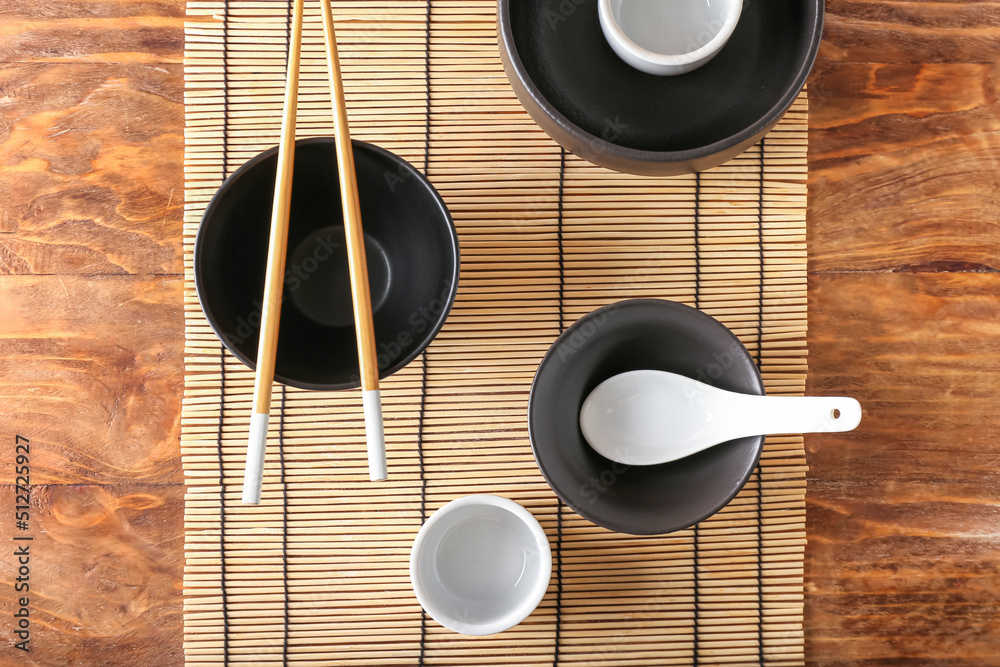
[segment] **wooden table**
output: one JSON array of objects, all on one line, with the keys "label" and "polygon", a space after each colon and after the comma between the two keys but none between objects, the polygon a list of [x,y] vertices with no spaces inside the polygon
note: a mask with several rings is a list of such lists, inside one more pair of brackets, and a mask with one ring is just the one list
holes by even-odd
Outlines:
[{"label": "wooden table", "polygon": [[[809,391],[854,395],[866,406],[866,421],[852,434],[807,437],[809,455],[806,650],[810,665],[1000,665],[1000,228],[1000,104],[997,97],[1000,2],[829,0],[825,39],[811,83],[810,168]],[[3,525],[9,546],[1,561],[4,664],[182,665],[183,480],[178,446],[182,387],[183,1],[175,0],[0,0],[0,367],[3,379]],[[30,546],[30,655],[12,648],[12,614],[18,611],[13,536],[34,536]],[[29,438],[32,497],[28,530],[16,529],[15,435]]]}]

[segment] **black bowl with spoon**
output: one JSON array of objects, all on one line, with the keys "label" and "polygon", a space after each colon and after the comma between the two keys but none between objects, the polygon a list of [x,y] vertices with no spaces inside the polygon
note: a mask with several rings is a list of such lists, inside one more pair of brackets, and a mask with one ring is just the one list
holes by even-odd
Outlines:
[{"label": "black bowl with spoon", "polygon": [[738,438],[677,461],[658,465],[629,466],[606,459],[587,443],[580,427],[580,411],[589,394],[605,380],[625,372],[648,369],[674,372],[730,391],[763,396],[765,387],[752,356],[729,329],[707,314],[680,303],[653,299],[636,299],[615,303],[587,314],[564,332],[554,343],[539,366],[531,390],[528,416],[529,436],[537,464],[550,486],[569,507],[591,522],[617,532],[633,534],[662,534],[684,529],[716,513],[739,493],[757,465],[764,444],[764,436]]}]

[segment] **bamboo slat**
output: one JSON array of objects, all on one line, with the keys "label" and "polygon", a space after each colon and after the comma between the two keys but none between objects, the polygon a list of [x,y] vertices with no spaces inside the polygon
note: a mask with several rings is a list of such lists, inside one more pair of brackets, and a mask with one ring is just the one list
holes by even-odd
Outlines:
[{"label": "bamboo slat", "polygon": [[[275,387],[261,505],[242,505],[239,497],[254,374],[223,349],[201,313],[193,286],[192,249],[202,211],[226,175],[278,140],[288,29],[288,3],[265,0],[189,0],[186,31],[185,278],[186,365],[181,444],[187,487],[185,510],[185,653],[187,665],[554,665],[802,665],[805,459],[801,437],[769,437],[759,469],[736,499],[701,525],[666,536],[634,537],[596,527],[559,504],[534,464],[525,428],[528,392],[537,364],[560,331],[593,308],[632,297],[667,298],[698,306],[730,327],[758,360],[769,394],[801,394],[806,372],[806,99],[804,93],[764,142],[720,167],[696,176],[654,179],[611,172],[566,154],[527,117],[506,81],[497,53],[494,0],[345,0],[334,3],[350,126],[355,137],[389,148],[424,171],[448,204],[459,232],[463,260],[459,294],[448,322],[426,353],[381,385],[390,479],[376,486],[368,482],[363,418],[354,396]],[[469,493],[498,493],[521,503],[538,518],[554,549],[554,574],[548,593],[531,618],[503,634],[476,639],[453,634],[423,615],[408,582],[408,549],[423,520],[444,503]],[[299,137],[333,133],[319,3],[306,2],[297,129]]]}]

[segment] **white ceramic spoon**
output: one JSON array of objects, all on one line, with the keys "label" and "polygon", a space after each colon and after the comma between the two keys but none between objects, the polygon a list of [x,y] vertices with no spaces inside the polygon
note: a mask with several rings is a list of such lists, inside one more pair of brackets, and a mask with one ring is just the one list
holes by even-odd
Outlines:
[{"label": "white ceramic spoon", "polygon": [[861,422],[862,408],[856,399],[842,397],[793,397],[749,395],[725,391],[680,375],[657,370],[639,370],[620,374],[606,380],[593,390],[584,402],[580,415],[580,423],[584,437],[594,450],[610,460],[629,465],[653,465],[676,460],[740,437],[784,433],[840,432],[853,430]]}]

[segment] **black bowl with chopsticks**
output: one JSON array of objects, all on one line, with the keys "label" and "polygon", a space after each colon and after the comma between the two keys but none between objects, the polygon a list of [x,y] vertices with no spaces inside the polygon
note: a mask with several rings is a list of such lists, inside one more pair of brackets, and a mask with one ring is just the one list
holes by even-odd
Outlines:
[{"label": "black bowl with chopsticks", "polygon": [[736,29],[720,53],[702,67],[680,76],[656,76],[631,67],[614,52],[601,31],[597,0],[498,0],[498,29],[500,52],[505,71],[517,97],[534,121],[563,148],[597,165],[619,171],[652,176],[666,176],[701,171],[721,164],[758,142],[781,118],[803,88],[817,54],[822,33],[824,0],[746,0]]},{"label": "black bowl with chopsticks", "polygon": [[[457,293],[460,260],[458,238],[453,222],[441,197],[423,175],[402,158],[377,146],[354,139],[354,155],[365,240],[380,378],[385,378],[407,365],[428,346],[445,322]],[[274,380],[304,389],[337,390],[360,386],[359,366],[334,139],[317,137],[296,140],[289,232]],[[251,368],[255,368],[278,149],[272,148],[251,159],[225,181],[206,208],[196,240],[194,252],[195,285],[202,308],[215,333],[232,353]]]}]

